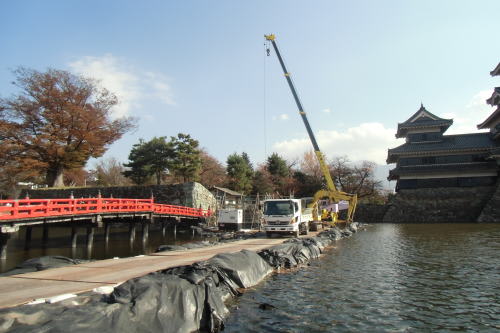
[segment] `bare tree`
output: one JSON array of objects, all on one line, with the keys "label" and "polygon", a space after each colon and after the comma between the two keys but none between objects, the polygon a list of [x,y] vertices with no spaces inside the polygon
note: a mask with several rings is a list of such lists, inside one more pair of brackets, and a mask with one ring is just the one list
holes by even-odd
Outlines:
[{"label": "bare tree", "polygon": [[114,157],[110,157],[106,159],[102,159],[95,164],[95,168],[92,172],[93,177],[93,181],[95,185],[104,186],[122,186],[131,185],[132,183],[130,179],[124,176],[125,167]]},{"label": "bare tree", "polygon": [[361,198],[375,195],[381,191],[382,186],[382,182],[374,178],[374,171],[376,164],[373,162],[367,161],[363,161],[358,165],[353,165],[345,155],[334,159],[329,165],[333,179],[338,189],[348,193],[356,193],[360,199]]}]

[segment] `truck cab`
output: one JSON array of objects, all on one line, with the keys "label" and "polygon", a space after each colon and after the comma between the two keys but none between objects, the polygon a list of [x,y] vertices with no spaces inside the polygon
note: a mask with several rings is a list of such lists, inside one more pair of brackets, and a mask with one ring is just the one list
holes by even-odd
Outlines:
[{"label": "truck cab", "polygon": [[309,229],[309,223],[313,218],[311,208],[307,209],[306,206],[305,201],[300,199],[272,199],[268,200],[265,200],[263,206],[263,225],[265,232],[269,235],[274,233],[285,234],[292,234],[297,237],[301,234],[307,234]]}]

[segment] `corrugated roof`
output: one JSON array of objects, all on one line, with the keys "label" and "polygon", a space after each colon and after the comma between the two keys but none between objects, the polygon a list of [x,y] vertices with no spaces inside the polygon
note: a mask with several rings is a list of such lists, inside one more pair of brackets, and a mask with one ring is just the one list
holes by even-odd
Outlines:
[{"label": "corrugated roof", "polygon": [[214,186],[212,187],[218,190],[234,196],[242,196],[243,194],[232,190],[230,189],[225,188],[221,187]]}]

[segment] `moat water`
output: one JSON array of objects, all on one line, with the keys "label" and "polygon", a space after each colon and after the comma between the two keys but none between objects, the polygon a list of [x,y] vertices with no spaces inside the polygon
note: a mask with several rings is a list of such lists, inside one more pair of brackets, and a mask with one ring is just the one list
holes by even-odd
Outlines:
[{"label": "moat water", "polygon": [[71,248],[71,227],[50,227],[48,241],[44,244],[42,240],[43,228],[39,226],[34,226],[32,232],[32,240],[26,249],[25,236],[26,229],[22,227],[18,233],[14,233],[8,241],[7,254],[7,260],[0,260],[0,273],[7,271],[26,260],[43,256],[63,256],[76,259],[93,260],[107,259],[117,257],[128,257],[152,253],[161,245],[179,245],[204,239],[188,228],[178,228],[174,234],[174,228],[167,228],[164,236],[160,225],[155,224],[151,225],[146,243],[142,241],[142,234],[141,225],[138,224],[134,242],[130,244],[128,225],[114,225],[111,229],[109,241],[105,244],[104,228],[95,228],[94,240],[92,248],[86,248],[86,228],[78,228],[77,248]]},{"label": "moat water", "polygon": [[[340,241],[323,256],[306,267],[286,273],[273,275],[235,300],[224,332],[448,332],[452,331],[485,332],[500,332],[500,225],[486,224],[379,224],[368,226],[366,230]],[[269,305],[261,309],[264,303]]]}]

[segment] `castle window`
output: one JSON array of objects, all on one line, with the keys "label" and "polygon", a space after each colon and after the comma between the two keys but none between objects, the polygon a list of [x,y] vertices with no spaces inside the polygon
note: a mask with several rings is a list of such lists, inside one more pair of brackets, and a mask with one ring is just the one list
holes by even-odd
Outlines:
[{"label": "castle window", "polygon": [[423,157],[422,160],[422,164],[436,164],[436,157],[432,156],[428,156],[430,157]]}]

